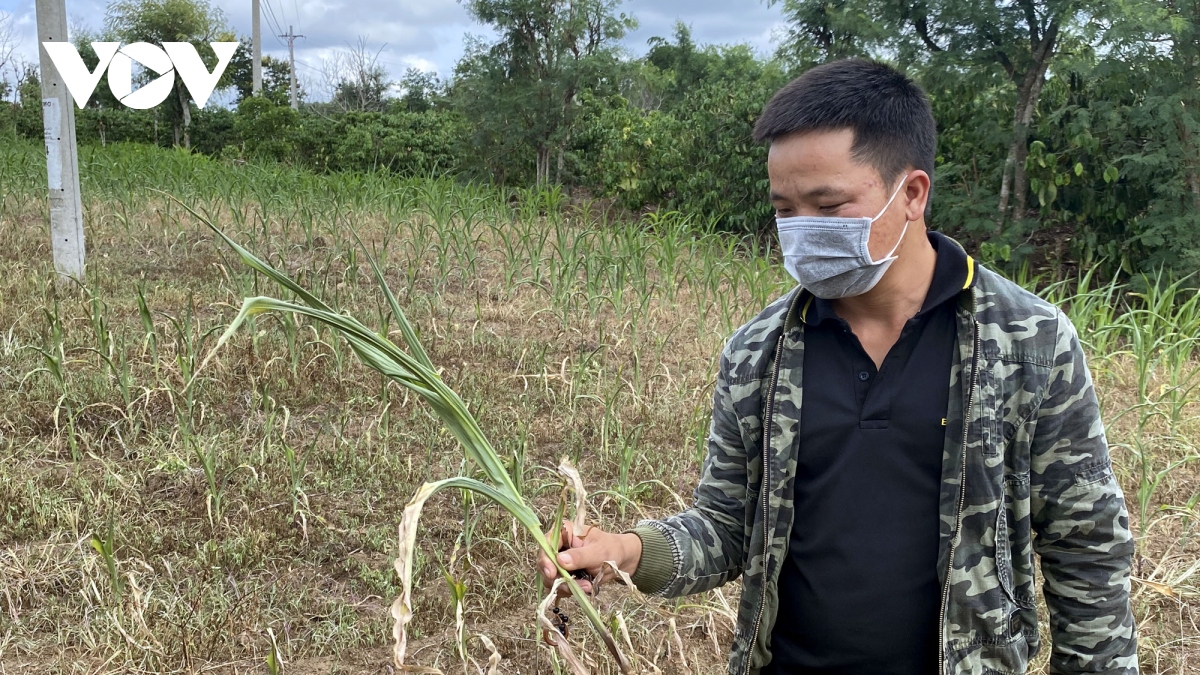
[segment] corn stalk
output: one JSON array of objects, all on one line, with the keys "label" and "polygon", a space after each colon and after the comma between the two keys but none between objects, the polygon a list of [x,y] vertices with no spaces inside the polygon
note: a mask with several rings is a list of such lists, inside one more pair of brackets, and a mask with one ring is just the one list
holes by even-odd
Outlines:
[{"label": "corn stalk", "polygon": [[[397,300],[387,285],[381,269],[364,244],[354,235],[367,258],[403,335],[407,352],[354,318],[340,313],[241,246],[195,209],[168,195],[211,229],[233,249],[245,264],[299,297],[303,305],[263,296],[245,298],[240,311],[196,372],[200,371],[248,318],[269,311],[298,314],[326,325],[342,336],[364,364],[400,384],[424,399],[462,446],[468,459],[481,469],[489,482],[458,476],[424,484],[410,500],[399,528],[399,552],[394,566],[402,582],[402,593],[392,605],[394,648],[396,666],[403,666],[407,647],[406,626],[412,618],[412,566],[417,526],[422,506],[434,494],[446,488],[466,489],[491,499],[511,514],[555,565],[562,583],[566,584],[594,630],[602,639],[624,674],[630,671],[629,663],[609,633],[603,620],[570,573],[556,563],[557,547],[546,536],[537,514],[524,500],[513,482],[505,465],[459,396],[442,381]],[[556,645],[562,650],[565,640],[557,640]]]}]

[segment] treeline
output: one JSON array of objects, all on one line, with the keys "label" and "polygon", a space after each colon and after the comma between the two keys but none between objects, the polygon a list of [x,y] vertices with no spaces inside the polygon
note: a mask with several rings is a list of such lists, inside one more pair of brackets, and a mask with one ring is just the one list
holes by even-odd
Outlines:
[{"label": "treeline", "polygon": [[[496,43],[472,42],[448,81],[414,71],[391,83],[363,44],[346,54],[330,101],[288,106],[286,67],[269,62],[263,96],[249,96],[248,39],[226,78],[240,98],[236,110],[191,108],[188,120],[178,110],[130,111],[100,97],[76,116],[80,141],[188,144],[193,150],[227,158],[265,157],[322,171],[387,170],[405,174],[453,173],[466,179],[525,185],[553,184],[615,201],[629,210],[674,209],[730,231],[769,232],[773,224],[765,168],[766,149],[751,142],[752,123],[771,94],[802,70],[829,59],[856,56],[882,57],[902,67],[929,91],[939,127],[939,150],[931,225],[961,238],[994,264],[1014,266],[1027,262],[1053,270],[1098,266],[1106,275],[1167,269],[1186,274],[1200,267],[1200,0],[1132,0],[1118,4],[1087,0],[1019,0],[1003,3],[950,0],[933,6],[902,0],[779,0],[792,34],[774,55],[762,58],[744,45],[696,45],[684,24],[669,38],[653,38],[640,59],[623,54],[617,44],[634,23],[613,0],[465,0],[474,17],[496,29]],[[186,4],[211,12],[202,0],[121,1],[122,15],[110,12],[107,33],[127,41],[155,36],[135,29],[138,8]],[[34,102],[1,112],[19,135],[41,137],[39,93],[32,73],[22,84],[20,100]],[[209,36],[220,30],[220,17],[197,22]]]}]

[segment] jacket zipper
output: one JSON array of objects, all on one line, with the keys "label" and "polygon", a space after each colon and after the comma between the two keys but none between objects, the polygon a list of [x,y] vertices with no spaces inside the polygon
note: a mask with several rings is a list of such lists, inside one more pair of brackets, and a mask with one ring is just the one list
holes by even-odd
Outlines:
[{"label": "jacket zipper", "polygon": [[981,341],[978,322],[973,319],[972,324],[974,335],[972,358],[972,371],[966,404],[963,413],[963,425],[961,451],[960,490],[954,534],[950,543],[948,564],[946,577],[943,585],[940,609],[939,628],[939,674],[943,675],[945,671],[945,623],[950,579],[953,569],[953,560],[960,534],[962,513],[965,504],[966,484],[966,452],[969,422],[974,392],[978,379],[978,355]]},{"label": "jacket zipper", "polygon": [[770,462],[770,441],[774,399],[779,372],[779,365],[784,337],[782,332],[777,341],[772,377],[768,396],[763,428],[763,477],[762,482],[763,532],[763,591],[760,595],[760,604],[752,635],[746,651],[746,667],[744,672],[748,675],[750,671],[751,657],[761,625],[765,606],[765,587],[767,579],[767,562],[769,551],[770,534],[768,520],[769,516]]}]

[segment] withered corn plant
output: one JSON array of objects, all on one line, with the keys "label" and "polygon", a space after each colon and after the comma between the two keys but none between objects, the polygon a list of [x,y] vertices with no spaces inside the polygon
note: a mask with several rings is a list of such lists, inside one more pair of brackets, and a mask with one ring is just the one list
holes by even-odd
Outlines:
[{"label": "withered corn plant", "polygon": [[[235,242],[202,214],[186,204],[178,202],[235,250],[244,263],[302,299],[304,305],[264,296],[245,298],[240,311],[205,359],[205,364],[249,317],[273,311],[302,315],[332,328],[343,337],[364,364],[422,397],[460,443],[467,458],[483,471],[486,481],[458,475],[423,485],[409,501],[399,528],[399,546],[395,567],[402,584],[402,593],[392,604],[395,665],[404,666],[407,645],[406,626],[413,616],[411,579],[418,521],[423,504],[438,491],[449,488],[467,489],[497,503],[514,517],[552,561],[556,560],[558,536],[547,537],[536,512],[524,501],[504,464],[459,396],[442,381],[384,278],[381,268],[362,242],[354,235],[368,260],[403,335],[407,352],[349,315],[342,314]],[[631,666],[609,633],[606,625],[572,575],[555,562],[559,576],[557,583],[565,583],[588,620],[624,673]],[[554,643],[564,655],[570,652],[565,640],[555,636]]]}]

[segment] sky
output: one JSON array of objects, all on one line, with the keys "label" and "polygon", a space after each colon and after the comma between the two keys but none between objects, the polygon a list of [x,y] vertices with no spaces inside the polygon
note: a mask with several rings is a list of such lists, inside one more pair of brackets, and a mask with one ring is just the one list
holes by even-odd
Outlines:
[{"label": "sky", "polygon": [[[287,31],[290,24],[304,38],[296,40],[297,75],[307,90],[319,97],[322,60],[357,43],[362,36],[371,52],[381,49],[379,60],[393,79],[399,79],[410,66],[447,78],[464,50],[464,39],[468,34],[486,37],[494,35],[489,28],[473,20],[459,0],[262,0],[264,54],[287,59],[287,39],[270,36]],[[632,56],[645,54],[649,37],[672,37],[676,20],[689,24],[696,43],[747,43],[764,55],[774,50],[773,36],[783,27],[779,3],[770,8],[762,0],[628,0],[617,9],[638,19],[639,27],[622,42]],[[13,15],[19,43],[16,52],[32,63],[38,63],[34,0],[0,0],[0,12]],[[103,0],[65,0],[70,25],[101,29],[107,2]],[[225,13],[227,21],[239,36],[251,34],[251,1],[209,0]]]}]

